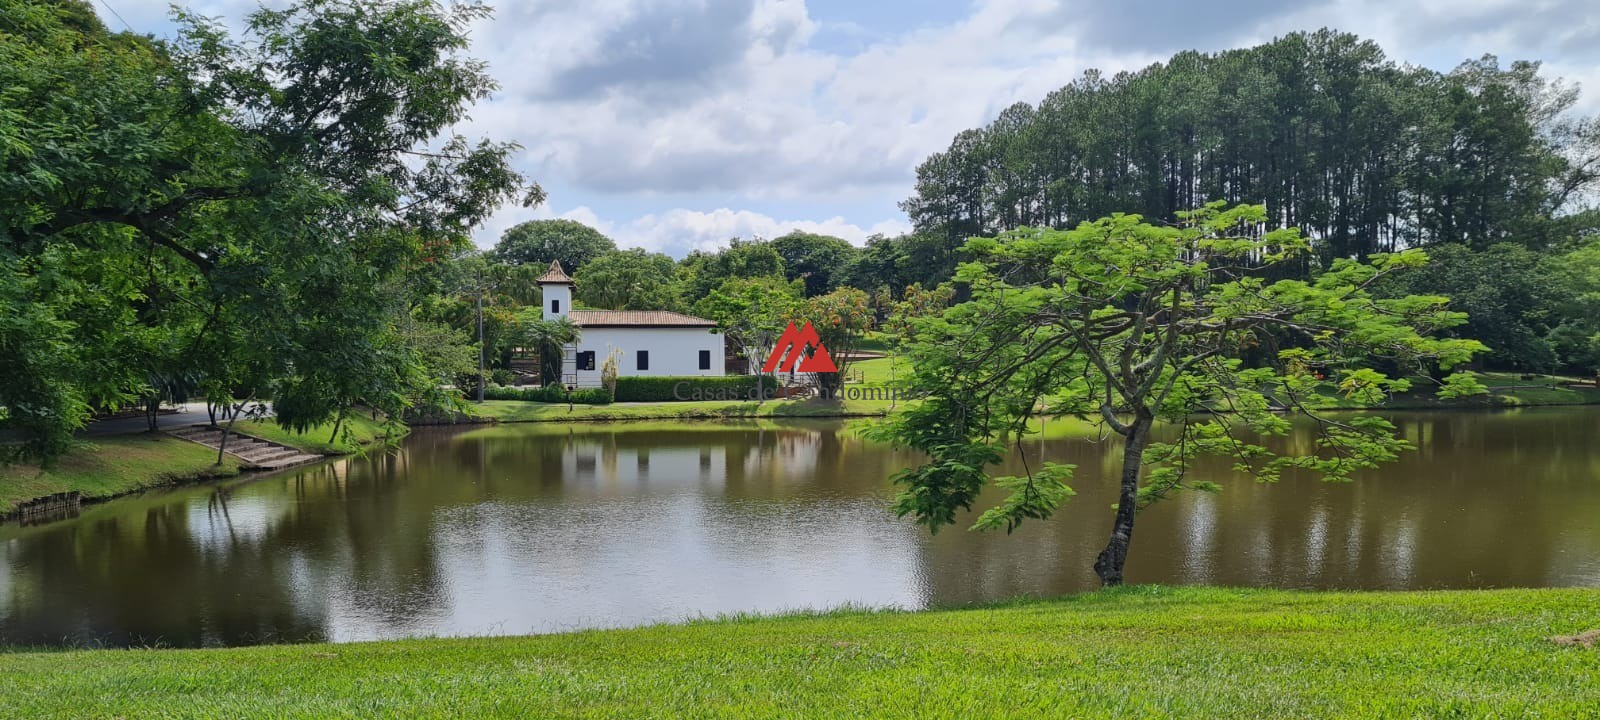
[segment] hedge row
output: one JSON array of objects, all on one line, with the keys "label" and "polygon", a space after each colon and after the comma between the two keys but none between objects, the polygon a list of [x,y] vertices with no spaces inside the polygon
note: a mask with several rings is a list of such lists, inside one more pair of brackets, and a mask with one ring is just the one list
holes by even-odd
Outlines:
[{"label": "hedge row", "polygon": [[484,398],[490,400],[514,400],[553,403],[568,403],[594,405],[604,405],[612,403],[612,397],[604,388],[583,388],[572,391],[569,399],[566,389],[559,385],[551,385],[543,387],[508,387],[491,385],[485,388]]},{"label": "hedge row", "polygon": [[[756,376],[722,376],[712,377],[690,376],[637,376],[617,378],[616,402],[659,402],[713,400],[756,400]],[[773,393],[778,387],[775,377],[768,375],[762,381],[762,388],[768,394]]]}]

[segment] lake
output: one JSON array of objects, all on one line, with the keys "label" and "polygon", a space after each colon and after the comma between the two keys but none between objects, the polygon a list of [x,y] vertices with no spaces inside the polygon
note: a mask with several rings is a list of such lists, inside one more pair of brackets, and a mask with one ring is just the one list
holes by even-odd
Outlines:
[{"label": "lake", "polygon": [[[334,461],[259,479],[151,493],[86,508],[78,517],[41,526],[0,526],[0,644],[217,646],[269,642],[521,634],[641,624],[731,613],[863,605],[924,608],[1094,589],[1091,565],[1109,530],[1119,450],[1076,431],[1024,442],[1026,460],[1076,463],[1075,496],[1053,520],[1030,523],[1011,535],[947,528],[936,535],[891,513],[891,474],[916,456],[863,440],[843,421],[772,424],[539,424],[417,430],[396,452]],[[1399,462],[1346,485],[1291,477],[1271,486],[1233,475],[1222,462],[1195,471],[1225,485],[1219,494],[1182,494],[1141,514],[1127,570],[1129,582],[1366,589],[1600,585],[1600,408],[1547,408],[1489,412],[1392,413],[1402,432],[1419,447]],[[1304,428],[1281,442],[1308,444],[1311,432]],[[998,472],[1021,472],[1021,456]]]}]

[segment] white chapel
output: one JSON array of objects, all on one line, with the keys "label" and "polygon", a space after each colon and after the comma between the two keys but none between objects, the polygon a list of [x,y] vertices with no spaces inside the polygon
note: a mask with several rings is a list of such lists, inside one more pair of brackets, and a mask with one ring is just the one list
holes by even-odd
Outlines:
[{"label": "white chapel", "polygon": [[548,271],[535,281],[542,289],[543,319],[568,318],[580,331],[580,340],[566,348],[562,366],[562,382],[582,387],[601,386],[601,370],[608,357],[615,355],[618,376],[721,376],[725,374],[725,340],[712,321],[668,311],[573,310],[572,305],[575,283],[563,270],[558,261],[553,261]]}]

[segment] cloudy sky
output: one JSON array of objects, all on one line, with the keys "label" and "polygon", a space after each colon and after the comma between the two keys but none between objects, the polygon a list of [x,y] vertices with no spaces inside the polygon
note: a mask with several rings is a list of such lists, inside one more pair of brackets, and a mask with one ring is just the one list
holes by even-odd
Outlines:
[{"label": "cloudy sky", "polygon": [[[1089,3],[1046,0],[920,0],[895,3],[854,0],[494,0],[496,16],[472,29],[473,54],[487,61],[502,90],[475,111],[466,133],[518,141],[524,148],[518,165],[549,192],[549,203],[537,209],[506,208],[476,238],[488,247],[505,227],[533,217],[567,217],[591,224],[620,242],[680,256],[691,249],[715,247],[738,235],[772,237],[797,228],[834,234],[859,243],[872,233],[896,233],[909,228],[896,204],[911,193],[915,165],[961,130],[983,124],[1014,101],[1036,102],[1089,67],[1111,72],[1140,67],[1186,48],[1213,50],[1253,44],[1293,30],[1333,27],[1377,40],[1394,58],[1443,70],[1483,53],[1544,61],[1548,72],[1593,89],[1580,100],[1584,112],[1600,112],[1600,14],[1589,0],[1235,0],[1207,5],[1189,0],[1121,0]],[[162,35],[171,32],[166,0],[93,0],[109,25]],[[233,24],[258,4],[254,0],[204,0],[183,4]]]}]

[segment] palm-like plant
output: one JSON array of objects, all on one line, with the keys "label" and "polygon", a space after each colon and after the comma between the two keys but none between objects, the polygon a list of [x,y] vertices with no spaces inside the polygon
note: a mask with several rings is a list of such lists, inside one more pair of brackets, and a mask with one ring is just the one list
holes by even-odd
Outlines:
[{"label": "palm-like plant", "polygon": [[563,355],[563,348],[577,342],[581,335],[581,330],[565,316],[554,319],[537,319],[528,321],[526,325],[526,339],[529,346],[537,348],[540,357],[541,381],[548,383],[553,376],[559,379],[561,359]]}]

